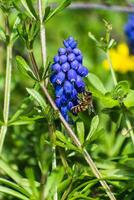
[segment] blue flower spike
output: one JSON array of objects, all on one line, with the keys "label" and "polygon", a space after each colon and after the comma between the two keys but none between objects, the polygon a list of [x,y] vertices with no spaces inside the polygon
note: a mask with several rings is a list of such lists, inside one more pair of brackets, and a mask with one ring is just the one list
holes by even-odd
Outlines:
[{"label": "blue flower spike", "polygon": [[72,123],[71,118],[70,120],[69,112],[71,111],[72,107],[78,105],[79,101],[78,94],[83,92],[84,90],[85,92],[85,83],[83,79],[84,76],[85,78],[88,74],[88,70],[87,68],[83,66],[83,57],[81,52],[77,47],[77,43],[71,35],[68,39],[63,41],[64,47],[58,49],[58,54],[54,57],[53,61],[55,62],[51,65],[52,76],[51,74],[50,80],[54,87],[55,91],[55,97],[56,95],[55,103],[58,108],[65,119],[68,123]]},{"label": "blue flower spike", "polygon": [[134,55],[134,14],[130,14],[128,20],[128,21],[125,26],[124,29],[126,35],[129,48],[129,51],[131,55]]}]

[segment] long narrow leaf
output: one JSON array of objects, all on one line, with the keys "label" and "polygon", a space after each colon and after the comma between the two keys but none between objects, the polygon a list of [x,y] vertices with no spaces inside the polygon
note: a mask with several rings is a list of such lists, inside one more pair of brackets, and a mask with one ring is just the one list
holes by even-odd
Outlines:
[{"label": "long narrow leaf", "polygon": [[55,10],[50,13],[46,19],[46,22],[49,20],[55,15],[60,12],[65,8],[70,5],[71,1],[72,0],[66,0],[62,2]]},{"label": "long narrow leaf", "polygon": [[40,96],[39,92],[34,89],[31,89],[27,88],[27,92],[35,99],[42,108],[43,110],[46,109],[46,105],[45,101],[41,95]]},{"label": "long narrow leaf", "polygon": [[6,188],[8,187],[0,186],[0,192],[5,193],[12,196],[17,197],[19,199],[25,200],[29,200],[30,199],[20,193],[12,189]]}]

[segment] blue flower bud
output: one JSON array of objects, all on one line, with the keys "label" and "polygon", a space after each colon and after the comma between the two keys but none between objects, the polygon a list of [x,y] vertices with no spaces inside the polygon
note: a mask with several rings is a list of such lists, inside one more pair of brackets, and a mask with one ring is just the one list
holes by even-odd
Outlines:
[{"label": "blue flower bud", "polygon": [[78,62],[82,63],[83,57],[81,54],[76,57],[76,58]]},{"label": "blue flower bud", "polygon": [[77,78],[77,74],[75,70],[71,69],[70,69],[67,74],[68,80],[72,81],[70,82],[75,82]]},{"label": "blue flower bud", "polygon": [[73,85],[68,81],[65,81],[64,84],[64,86],[63,86],[65,94],[71,94],[73,89]]},{"label": "blue flower bud", "polygon": [[53,84],[57,83],[56,82],[57,77],[56,74],[52,74],[50,77],[50,82]]},{"label": "blue flower bud", "polygon": [[75,60],[70,63],[70,64],[72,68],[76,70],[78,68],[79,64],[80,63],[76,60]]},{"label": "blue flower bud", "polygon": [[55,63],[58,63],[60,60],[58,55],[56,55],[53,60],[54,60]]},{"label": "blue flower bud", "polygon": [[65,72],[69,71],[70,67],[69,63],[67,62],[61,65],[61,67],[62,71]]},{"label": "blue flower bud", "polygon": [[66,48],[66,51],[68,54],[73,52],[72,48],[71,47],[67,47],[69,48]]},{"label": "blue flower bud", "polygon": [[68,56],[68,61],[70,62],[74,61],[76,57],[74,53],[70,53]]},{"label": "blue flower bud", "polygon": [[68,42],[72,42],[75,41],[73,37],[71,36],[69,36],[68,41]]},{"label": "blue flower bud", "polygon": [[63,105],[63,106],[67,104],[68,102],[68,98],[63,94],[62,93],[61,100],[61,105]]},{"label": "blue flower bud", "polygon": [[67,56],[66,55],[62,55],[59,57],[60,63],[61,64],[62,64],[66,62],[67,62]]},{"label": "blue flower bud", "polygon": [[73,49],[73,53],[77,56],[81,54],[81,52],[78,48],[74,48],[76,49]]},{"label": "blue flower bud", "polygon": [[58,108],[62,107],[61,106],[61,98],[59,97],[55,99],[55,103]]},{"label": "blue flower bud", "polygon": [[79,75],[83,77],[87,76],[88,72],[88,69],[80,64],[79,65],[78,70],[77,71]]},{"label": "blue flower bud", "polygon": [[74,106],[73,102],[69,101],[67,106],[68,110],[72,110],[70,109]]},{"label": "blue flower bud", "polygon": [[75,88],[72,90],[72,92],[70,98],[72,100],[77,100],[78,93],[77,92]]},{"label": "blue flower bud", "polygon": [[70,47],[69,46],[68,41],[64,40],[63,43],[66,48]]},{"label": "blue flower bud", "polygon": [[56,63],[52,65],[52,69],[54,72],[58,72],[62,69],[61,68],[60,64]]},{"label": "blue flower bud", "polygon": [[77,75],[77,79],[75,83],[76,87],[78,92],[80,93],[84,91],[85,91],[85,84],[81,77],[82,76]]},{"label": "blue flower bud", "polygon": [[65,72],[64,74],[61,70],[56,76],[56,83],[60,85],[64,82],[65,78]]},{"label": "blue flower bud", "polygon": [[66,49],[64,48],[59,48],[58,53],[60,54],[58,55],[62,55],[66,54]]},{"label": "blue flower bud", "polygon": [[61,108],[61,112],[63,116],[66,116],[68,111],[67,106],[62,106]]},{"label": "blue flower bud", "polygon": [[56,97],[61,97],[61,96],[63,93],[63,87],[59,85],[56,85],[55,87],[55,91]]},{"label": "blue flower bud", "polygon": [[70,44],[70,47],[73,49],[77,47],[77,42],[76,41],[72,41]]}]

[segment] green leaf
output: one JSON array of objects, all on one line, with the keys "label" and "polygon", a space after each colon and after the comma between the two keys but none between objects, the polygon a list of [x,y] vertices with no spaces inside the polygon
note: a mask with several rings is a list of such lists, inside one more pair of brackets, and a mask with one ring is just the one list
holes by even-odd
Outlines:
[{"label": "green leaf", "polygon": [[18,125],[22,125],[31,124],[35,123],[36,120],[42,119],[45,117],[43,116],[39,116],[33,117],[29,118],[31,117],[21,116],[19,120],[14,121],[12,122],[11,120],[11,124],[9,120],[9,126],[16,125],[14,126]]},{"label": "green leaf", "polygon": [[18,32],[17,28],[20,22],[20,18],[18,17],[17,17],[14,23],[11,34],[11,39],[12,43],[14,43],[18,37]]},{"label": "green leaf", "polygon": [[84,126],[83,122],[77,122],[76,125],[77,129],[77,133],[80,141],[82,145],[84,142]]},{"label": "green leaf", "polygon": [[90,73],[87,78],[88,78],[89,81],[92,85],[93,86],[100,92],[103,94],[105,94],[107,92],[106,89],[105,89],[103,84],[97,76],[91,73]]},{"label": "green leaf", "polygon": [[30,187],[32,192],[32,194],[36,200],[37,198],[38,200],[39,196],[38,191],[36,185],[35,178],[34,174],[33,169],[29,168],[27,169],[26,170],[26,174],[28,178]]},{"label": "green leaf", "polygon": [[99,42],[94,35],[90,32],[88,32],[88,34],[89,38],[95,42],[97,44],[99,44]]},{"label": "green leaf", "polygon": [[123,100],[125,106],[129,108],[130,107],[134,107],[134,90],[130,90],[126,98],[124,98],[124,102]]},{"label": "green leaf", "polygon": [[2,159],[1,157],[0,160],[0,169],[1,169],[10,177],[16,182],[19,183],[21,182],[21,178],[22,178],[19,174],[10,167],[10,165],[3,160]]},{"label": "green leaf", "polygon": [[12,189],[6,188],[8,187],[0,186],[0,192],[13,196],[23,200],[28,200],[30,199],[20,193]]},{"label": "green leaf", "polygon": [[43,98],[40,94],[39,92],[34,89],[32,89],[26,88],[27,92],[35,99],[42,108],[44,110],[45,110],[47,106],[44,99]]},{"label": "green leaf", "polygon": [[43,21],[45,21],[50,13],[51,9],[49,5],[47,8],[46,6],[45,13],[45,14],[43,18]]},{"label": "green leaf", "polygon": [[105,95],[103,94],[93,86],[91,84],[90,87],[90,91],[92,92],[93,96],[99,99],[99,101],[101,104],[103,108],[111,108],[115,106],[119,106],[119,104],[118,100],[115,100],[112,98],[110,93],[105,93]]},{"label": "green leaf", "polygon": [[47,177],[47,182],[45,188],[44,195],[44,199],[49,198],[51,198],[55,192],[56,189],[60,183],[64,175],[64,169],[62,168],[58,168],[53,171],[52,172],[48,178]]},{"label": "green leaf", "polygon": [[20,71],[25,75],[31,77],[35,80],[37,80],[33,72],[30,67],[24,59],[20,56],[16,56],[17,65]]},{"label": "green leaf", "polygon": [[4,31],[2,27],[0,27],[0,40],[4,41],[5,43],[6,41],[6,36]]},{"label": "green leaf", "polygon": [[26,190],[18,185],[18,184],[12,182],[3,178],[0,178],[0,183],[1,183],[16,190],[20,192],[28,197],[30,197],[30,193],[26,192],[28,191]]},{"label": "green leaf", "polygon": [[95,115],[91,122],[91,125],[89,133],[86,139],[86,141],[91,139],[91,138],[98,128],[99,122],[99,118],[97,114],[96,117]]},{"label": "green leaf", "polygon": [[45,21],[46,22],[49,20],[58,13],[60,12],[68,6],[70,5],[71,1],[72,0],[66,0],[64,1],[53,11],[49,14]]},{"label": "green leaf", "polygon": [[129,90],[129,86],[128,81],[119,81],[121,82],[117,82],[119,83],[117,84],[112,92],[112,95],[113,99],[117,100],[117,99],[122,101],[125,96],[126,98],[127,93],[128,95]]},{"label": "green leaf", "polygon": [[21,2],[24,7],[27,11],[30,16],[35,19],[37,18],[37,16],[33,6],[32,5],[32,1],[30,0],[21,0]]},{"label": "green leaf", "polygon": [[4,171],[2,172],[4,172],[11,178],[19,185],[23,187],[28,193],[29,194],[31,194],[31,190],[30,192],[28,185],[27,186],[26,188],[26,184],[22,183],[24,182],[22,176],[16,172],[16,171],[12,169],[8,163],[5,162],[7,161],[4,161],[1,157],[0,159],[0,169]]},{"label": "green leaf", "polygon": [[[79,151],[79,149],[75,146],[73,145],[69,139],[70,138],[65,137],[65,135],[59,131],[56,130],[55,135],[56,133],[56,136],[60,141],[56,141],[56,145],[60,146],[64,148],[67,148],[72,150]],[[61,140],[63,142],[60,142]]]}]

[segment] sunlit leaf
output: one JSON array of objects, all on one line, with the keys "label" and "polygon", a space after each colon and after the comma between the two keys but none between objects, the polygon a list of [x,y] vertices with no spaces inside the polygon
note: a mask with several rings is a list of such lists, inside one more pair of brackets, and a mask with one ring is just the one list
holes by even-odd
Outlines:
[{"label": "sunlit leaf", "polygon": [[45,101],[38,91],[34,90],[36,89],[31,89],[27,88],[27,92],[35,99],[42,108],[44,110],[45,110],[47,106],[46,105]]},{"label": "sunlit leaf", "polygon": [[45,21],[47,22],[49,20],[55,15],[60,12],[68,6],[70,5],[71,1],[72,0],[64,0],[64,2],[63,0],[61,4],[60,2],[60,5],[53,11],[49,14]]}]

